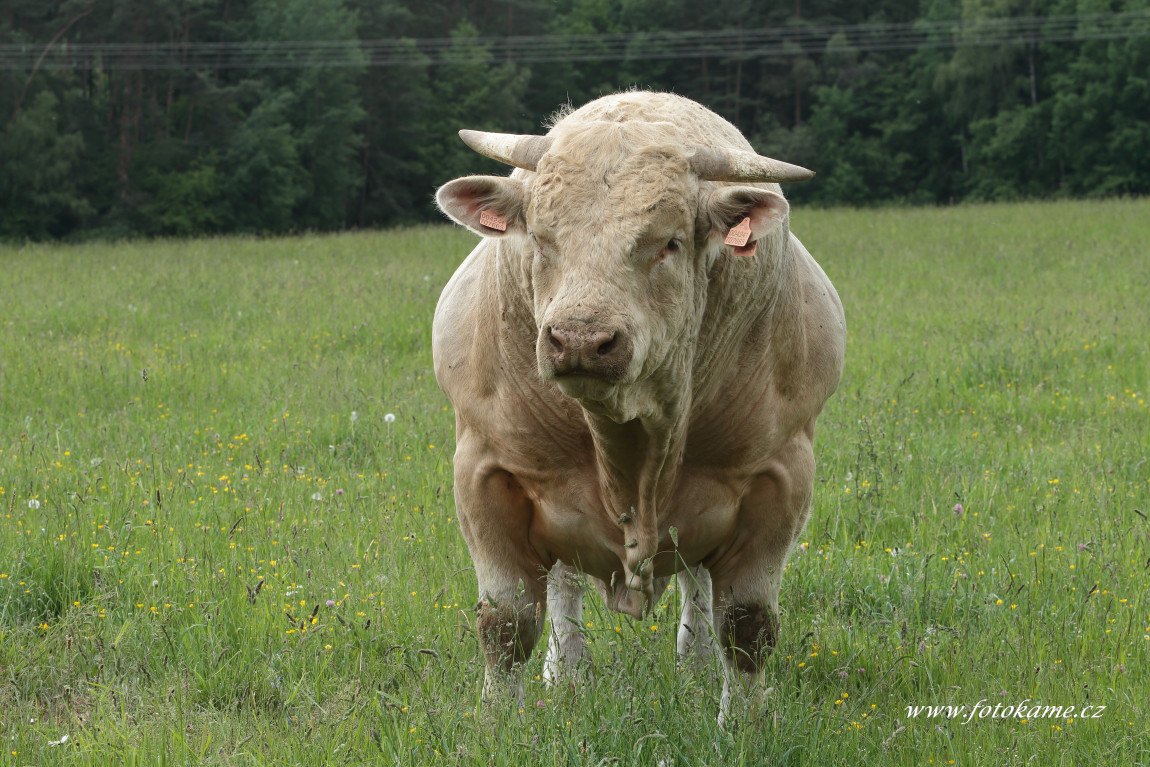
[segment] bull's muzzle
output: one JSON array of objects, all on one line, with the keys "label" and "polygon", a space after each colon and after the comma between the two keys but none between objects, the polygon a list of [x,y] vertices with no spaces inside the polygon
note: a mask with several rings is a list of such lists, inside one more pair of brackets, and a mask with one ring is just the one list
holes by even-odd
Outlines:
[{"label": "bull's muzzle", "polygon": [[580,324],[550,326],[544,329],[545,341],[540,351],[545,353],[547,366],[555,377],[570,375],[586,375],[612,382],[620,381],[625,377],[633,355],[633,345],[628,335],[623,330],[599,328]]}]

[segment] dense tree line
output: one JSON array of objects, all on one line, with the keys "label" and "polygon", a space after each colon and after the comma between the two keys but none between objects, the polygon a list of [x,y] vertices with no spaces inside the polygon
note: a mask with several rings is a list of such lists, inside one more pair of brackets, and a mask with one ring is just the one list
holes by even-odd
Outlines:
[{"label": "dense tree line", "polygon": [[[0,71],[0,233],[6,239],[318,230],[384,225],[432,218],[432,190],[455,174],[501,170],[466,149],[455,135],[458,127],[537,133],[556,107],[634,85],[677,92],[697,99],[737,124],[761,152],[818,170],[817,179],[788,191],[807,203],[865,205],[885,201],[935,204],[963,200],[1140,194],[1150,192],[1150,37],[1134,34],[1107,39],[1022,40],[991,45],[942,44],[874,50],[853,45],[848,34],[834,34],[817,50],[798,44],[748,52],[737,42],[693,56],[646,57],[643,36],[668,31],[794,29],[818,26],[915,23],[928,30],[935,21],[1074,16],[1083,32],[1103,14],[1150,11],[1150,0],[785,0],[712,0],[702,6],[689,0],[6,0],[0,7],[0,46],[30,54]],[[629,53],[612,60],[588,55],[539,61],[502,51],[492,40],[530,35],[593,35],[590,45],[625,39]],[[356,41],[392,41],[404,63],[384,66],[371,46],[295,47],[288,62],[270,49],[249,48],[242,66],[225,57],[226,46],[265,41]],[[110,66],[117,43],[157,44],[160,59]],[[219,42],[221,53],[190,59],[181,45]],[[427,39],[450,40],[448,57],[427,53]]]}]

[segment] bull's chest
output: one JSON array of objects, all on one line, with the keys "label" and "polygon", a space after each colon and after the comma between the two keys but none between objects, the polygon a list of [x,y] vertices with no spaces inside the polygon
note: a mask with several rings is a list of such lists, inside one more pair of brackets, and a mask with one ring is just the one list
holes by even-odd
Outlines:
[{"label": "bull's chest", "polygon": [[[569,464],[560,471],[522,474],[518,479],[535,507],[529,534],[532,545],[547,559],[557,559],[577,566],[596,577],[609,581],[611,573],[619,569],[625,550],[624,531],[601,493],[598,467],[592,462],[575,466]],[[667,503],[658,513],[659,554],[656,558],[656,576],[669,574],[679,565],[694,565],[725,544],[737,530],[740,504],[748,482],[731,472],[686,465],[680,470]]]}]

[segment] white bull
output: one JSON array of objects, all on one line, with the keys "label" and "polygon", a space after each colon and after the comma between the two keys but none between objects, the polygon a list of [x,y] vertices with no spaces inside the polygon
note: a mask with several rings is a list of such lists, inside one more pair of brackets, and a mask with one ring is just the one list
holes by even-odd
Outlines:
[{"label": "white bull", "polygon": [[813,490],[815,418],[840,381],[846,329],[839,297],[821,268],[789,230],[789,207],[776,183],[810,178],[810,171],[757,155],[735,127],[700,105],[670,94],[631,92],[601,98],[560,117],[546,137],[460,132],[476,151],[519,168],[509,177],[468,176],[441,187],[437,199],[445,214],[483,237],[444,289],[433,322],[435,376],[456,412],[455,494],[458,516],[478,576],[478,634],[487,664],[487,691],[504,681],[522,697],[521,667],[539,638],[550,606],[553,629],[546,667],[549,680],[585,655],[580,626],[581,590],[566,575],[578,570],[596,580],[613,608],[639,617],[652,605],[658,587],[677,572],[686,595],[678,649],[706,653],[718,640],[725,668],[721,715],[726,713],[733,685],[755,685],[778,630],[778,594],[785,560],[806,522]]}]

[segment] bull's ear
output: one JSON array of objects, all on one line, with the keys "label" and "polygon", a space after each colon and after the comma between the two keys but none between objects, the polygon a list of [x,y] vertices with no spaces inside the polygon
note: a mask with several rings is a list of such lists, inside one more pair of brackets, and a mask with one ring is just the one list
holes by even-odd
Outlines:
[{"label": "bull's ear", "polygon": [[[750,256],[755,254],[757,241],[777,228],[785,219],[789,211],[789,206],[784,197],[776,192],[751,186],[729,186],[715,189],[708,203],[711,238],[721,244],[728,244],[736,256]],[[749,225],[749,233],[745,231]]]},{"label": "bull's ear", "polygon": [[456,179],[439,188],[436,197],[439,207],[447,216],[481,236],[500,237],[525,231],[524,210],[525,191],[522,182],[514,178],[490,176],[468,176]]}]

